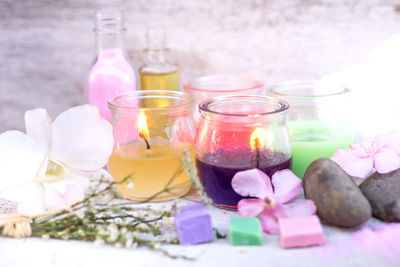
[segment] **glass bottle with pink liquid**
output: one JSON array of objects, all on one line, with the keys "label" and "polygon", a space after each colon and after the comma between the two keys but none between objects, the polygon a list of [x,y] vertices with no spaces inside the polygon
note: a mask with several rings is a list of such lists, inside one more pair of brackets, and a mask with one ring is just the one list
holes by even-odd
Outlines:
[{"label": "glass bottle with pink liquid", "polygon": [[136,79],[135,72],[128,58],[124,45],[124,34],[126,30],[122,13],[116,10],[96,11],[96,26],[95,30],[97,43],[97,56],[88,74],[86,88],[86,97],[88,103],[98,107],[101,115],[105,119],[110,120],[111,114],[107,102],[113,97],[127,92],[136,90]]}]

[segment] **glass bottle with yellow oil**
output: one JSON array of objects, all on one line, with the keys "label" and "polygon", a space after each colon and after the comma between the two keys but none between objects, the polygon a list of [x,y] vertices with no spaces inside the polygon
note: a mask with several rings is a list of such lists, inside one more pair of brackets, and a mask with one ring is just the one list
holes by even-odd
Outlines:
[{"label": "glass bottle with yellow oil", "polygon": [[150,27],[152,28],[147,28],[146,33],[147,49],[145,49],[145,62],[143,66],[139,68],[140,78],[141,90],[166,90],[179,91],[179,75],[178,68],[173,64],[168,61],[166,55],[169,50],[165,47],[166,39],[165,30],[161,27]]}]

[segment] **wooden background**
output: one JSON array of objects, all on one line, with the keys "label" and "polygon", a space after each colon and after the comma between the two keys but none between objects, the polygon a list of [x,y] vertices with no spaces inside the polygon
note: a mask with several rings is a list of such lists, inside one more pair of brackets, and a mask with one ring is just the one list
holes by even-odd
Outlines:
[{"label": "wooden background", "polygon": [[102,1],[88,0],[40,0],[30,1],[0,0],[0,131],[16,128],[23,129],[23,114],[25,110],[36,107],[46,107],[53,117],[70,106],[84,103],[83,88],[86,72],[95,55],[93,27],[94,23],[93,15],[96,9],[109,6],[123,9],[126,13],[128,30],[126,41],[130,56],[136,67],[141,65],[144,46],[144,30],[148,23],[164,23],[168,32],[168,45],[171,50],[171,59],[180,66],[183,82],[204,74],[229,73],[260,79],[268,86],[280,81],[292,79],[318,78],[364,60],[374,47],[400,31],[400,1],[378,0],[351,1],[345,0],[224,0],[177,0],[173,1],[139,0]]}]

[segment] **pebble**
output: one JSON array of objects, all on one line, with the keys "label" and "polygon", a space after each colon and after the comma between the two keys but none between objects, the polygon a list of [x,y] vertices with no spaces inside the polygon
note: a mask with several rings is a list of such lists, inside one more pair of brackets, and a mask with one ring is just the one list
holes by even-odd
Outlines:
[{"label": "pebble", "polygon": [[389,222],[400,222],[400,169],[396,170],[386,174],[375,173],[371,175],[364,181],[359,186],[361,190],[370,203],[373,212],[373,216],[384,221]]},{"label": "pebble", "polygon": [[371,216],[372,212],[370,204],[356,184],[348,174],[337,164],[331,160],[326,158],[320,158],[311,163],[307,169],[303,181],[304,192],[306,198],[313,200],[317,208],[317,214],[328,223],[340,227],[355,227],[360,225],[367,221]]}]

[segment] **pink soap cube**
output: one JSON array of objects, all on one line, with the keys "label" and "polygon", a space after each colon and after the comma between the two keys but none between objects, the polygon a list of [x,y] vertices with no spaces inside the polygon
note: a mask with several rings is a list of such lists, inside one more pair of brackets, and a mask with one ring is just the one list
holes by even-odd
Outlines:
[{"label": "pink soap cube", "polygon": [[284,248],[305,247],[325,244],[325,240],[322,227],[318,217],[315,215],[310,216],[279,218],[280,240],[281,246]]}]

